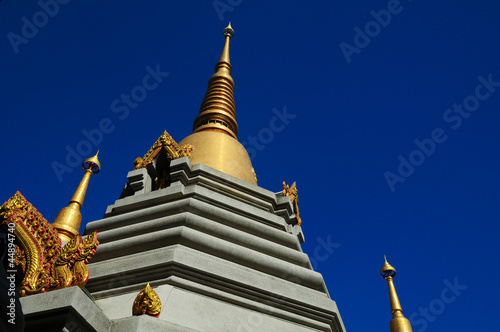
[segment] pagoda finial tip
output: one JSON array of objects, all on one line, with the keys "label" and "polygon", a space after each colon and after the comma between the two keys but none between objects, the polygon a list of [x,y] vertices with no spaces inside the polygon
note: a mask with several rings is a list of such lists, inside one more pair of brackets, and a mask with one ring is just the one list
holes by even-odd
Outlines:
[{"label": "pagoda finial tip", "polygon": [[384,258],[385,262],[384,265],[381,270],[380,273],[383,278],[386,279],[389,277],[393,278],[396,274],[396,271],[394,267],[393,267],[388,263],[385,255],[384,254]]},{"label": "pagoda finial tip", "polygon": [[83,170],[87,171],[87,170],[91,172],[92,174],[96,174],[100,171],[101,167],[101,165],[98,159],[98,157],[99,149],[94,157],[88,158],[85,160],[84,161],[82,165]]},{"label": "pagoda finial tip", "polygon": [[223,31],[223,36],[226,37],[232,38],[234,35],[234,30],[231,26],[231,22],[230,21],[228,25]]}]

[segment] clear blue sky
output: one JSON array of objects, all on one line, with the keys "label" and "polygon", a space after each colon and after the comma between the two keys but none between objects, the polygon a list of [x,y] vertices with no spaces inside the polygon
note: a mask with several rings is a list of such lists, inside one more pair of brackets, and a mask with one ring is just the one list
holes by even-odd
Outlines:
[{"label": "clear blue sky", "polygon": [[[101,173],[92,178],[82,212],[85,222],[100,219],[107,207],[117,199],[137,156],[143,156],[165,128],[178,142],[189,134],[223,44],[221,31],[230,19],[236,33],[230,49],[241,143],[251,136],[262,137],[253,161],[260,187],[279,192],[283,180],[298,183],[301,213],[306,241],[302,248],[314,260],[337,304],[348,331],[388,331],[391,317],[386,283],[379,275],[384,253],[398,272],[395,282],[406,317],[413,316],[414,331],[478,331],[499,329],[493,314],[499,309],[499,206],[500,48],[498,39],[500,4],[494,1],[330,1],[326,2],[223,0],[216,2],[219,12],[212,1],[67,1],[44,9],[35,1],[0,1],[0,73],[2,137],[1,200],[5,201],[18,190],[52,222],[59,209],[66,205],[82,176],[81,169],[67,164],[67,148],[90,155],[100,149]],[[148,67],[165,73],[144,97],[140,93]],[[285,108],[290,116],[285,127],[268,138],[271,119]],[[87,144],[84,131],[90,132],[104,126],[103,138]],[[120,95],[134,92],[140,101],[125,109]],[[53,168],[56,162],[72,171],[57,175]],[[320,246],[330,241],[329,254]]]}]

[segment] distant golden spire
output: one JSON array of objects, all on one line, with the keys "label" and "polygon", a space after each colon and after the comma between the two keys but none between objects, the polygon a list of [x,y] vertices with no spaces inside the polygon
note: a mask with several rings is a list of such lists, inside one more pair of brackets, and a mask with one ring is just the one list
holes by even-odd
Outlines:
[{"label": "distant golden spire", "polygon": [[238,126],[236,120],[236,114],[234,96],[234,82],[231,76],[231,68],[229,53],[229,47],[230,39],[235,35],[230,23],[223,31],[223,35],[225,38],[225,42],[223,50],[219,60],[215,68],[215,72],[209,80],[206,94],[200,107],[200,111],[193,124],[193,133],[204,131],[215,131],[222,132],[229,135],[234,138],[237,138],[238,132]]},{"label": "distant golden spire", "polygon": [[53,228],[57,229],[60,239],[65,242],[69,242],[72,238],[78,234],[82,219],[82,216],[80,210],[83,204],[86,192],[89,182],[90,176],[99,172],[101,167],[98,157],[99,150],[96,155],[83,161],[82,167],[85,172],[84,176],[70,201],[68,206],[60,210],[52,224]]},{"label": "distant golden spire", "polygon": [[386,258],[384,254],[385,263],[380,272],[381,276],[388,281],[391,306],[391,310],[393,317],[390,323],[390,328],[391,332],[412,332],[411,323],[403,316],[402,309],[394,286],[393,279],[396,274],[396,270],[388,263]]}]

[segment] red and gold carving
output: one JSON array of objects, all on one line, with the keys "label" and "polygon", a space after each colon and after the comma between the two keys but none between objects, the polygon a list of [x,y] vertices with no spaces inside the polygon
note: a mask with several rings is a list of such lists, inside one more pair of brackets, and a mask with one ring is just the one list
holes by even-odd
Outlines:
[{"label": "red and gold carving", "polygon": [[88,279],[88,270],[85,265],[95,253],[98,243],[95,232],[83,240],[80,235],[75,236],[63,247],[57,232],[35,207],[24,198],[19,191],[0,207],[0,226],[4,227],[13,222],[16,248],[13,263],[25,274],[18,288],[20,295],[24,296],[76,285],[83,287]]}]

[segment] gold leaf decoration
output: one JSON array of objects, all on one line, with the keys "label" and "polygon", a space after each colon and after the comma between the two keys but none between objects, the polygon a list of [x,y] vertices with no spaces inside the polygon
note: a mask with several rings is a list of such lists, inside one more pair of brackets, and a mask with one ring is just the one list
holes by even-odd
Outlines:
[{"label": "gold leaf decoration", "polygon": [[283,189],[282,194],[283,196],[287,196],[289,197],[293,207],[295,215],[296,215],[297,223],[300,227],[302,223],[300,216],[299,217],[298,196],[298,190],[296,186],[296,182],[293,183],[291,187],[283,181]]},{"label": "gold leaf decoration", "polygon": [[132,314],[136,316],[146,314],[155,317],[159,317],[161,310],[161,301],[158,295],[151,287],[149,282],[138,294],[134,301],[132,310]]}]

